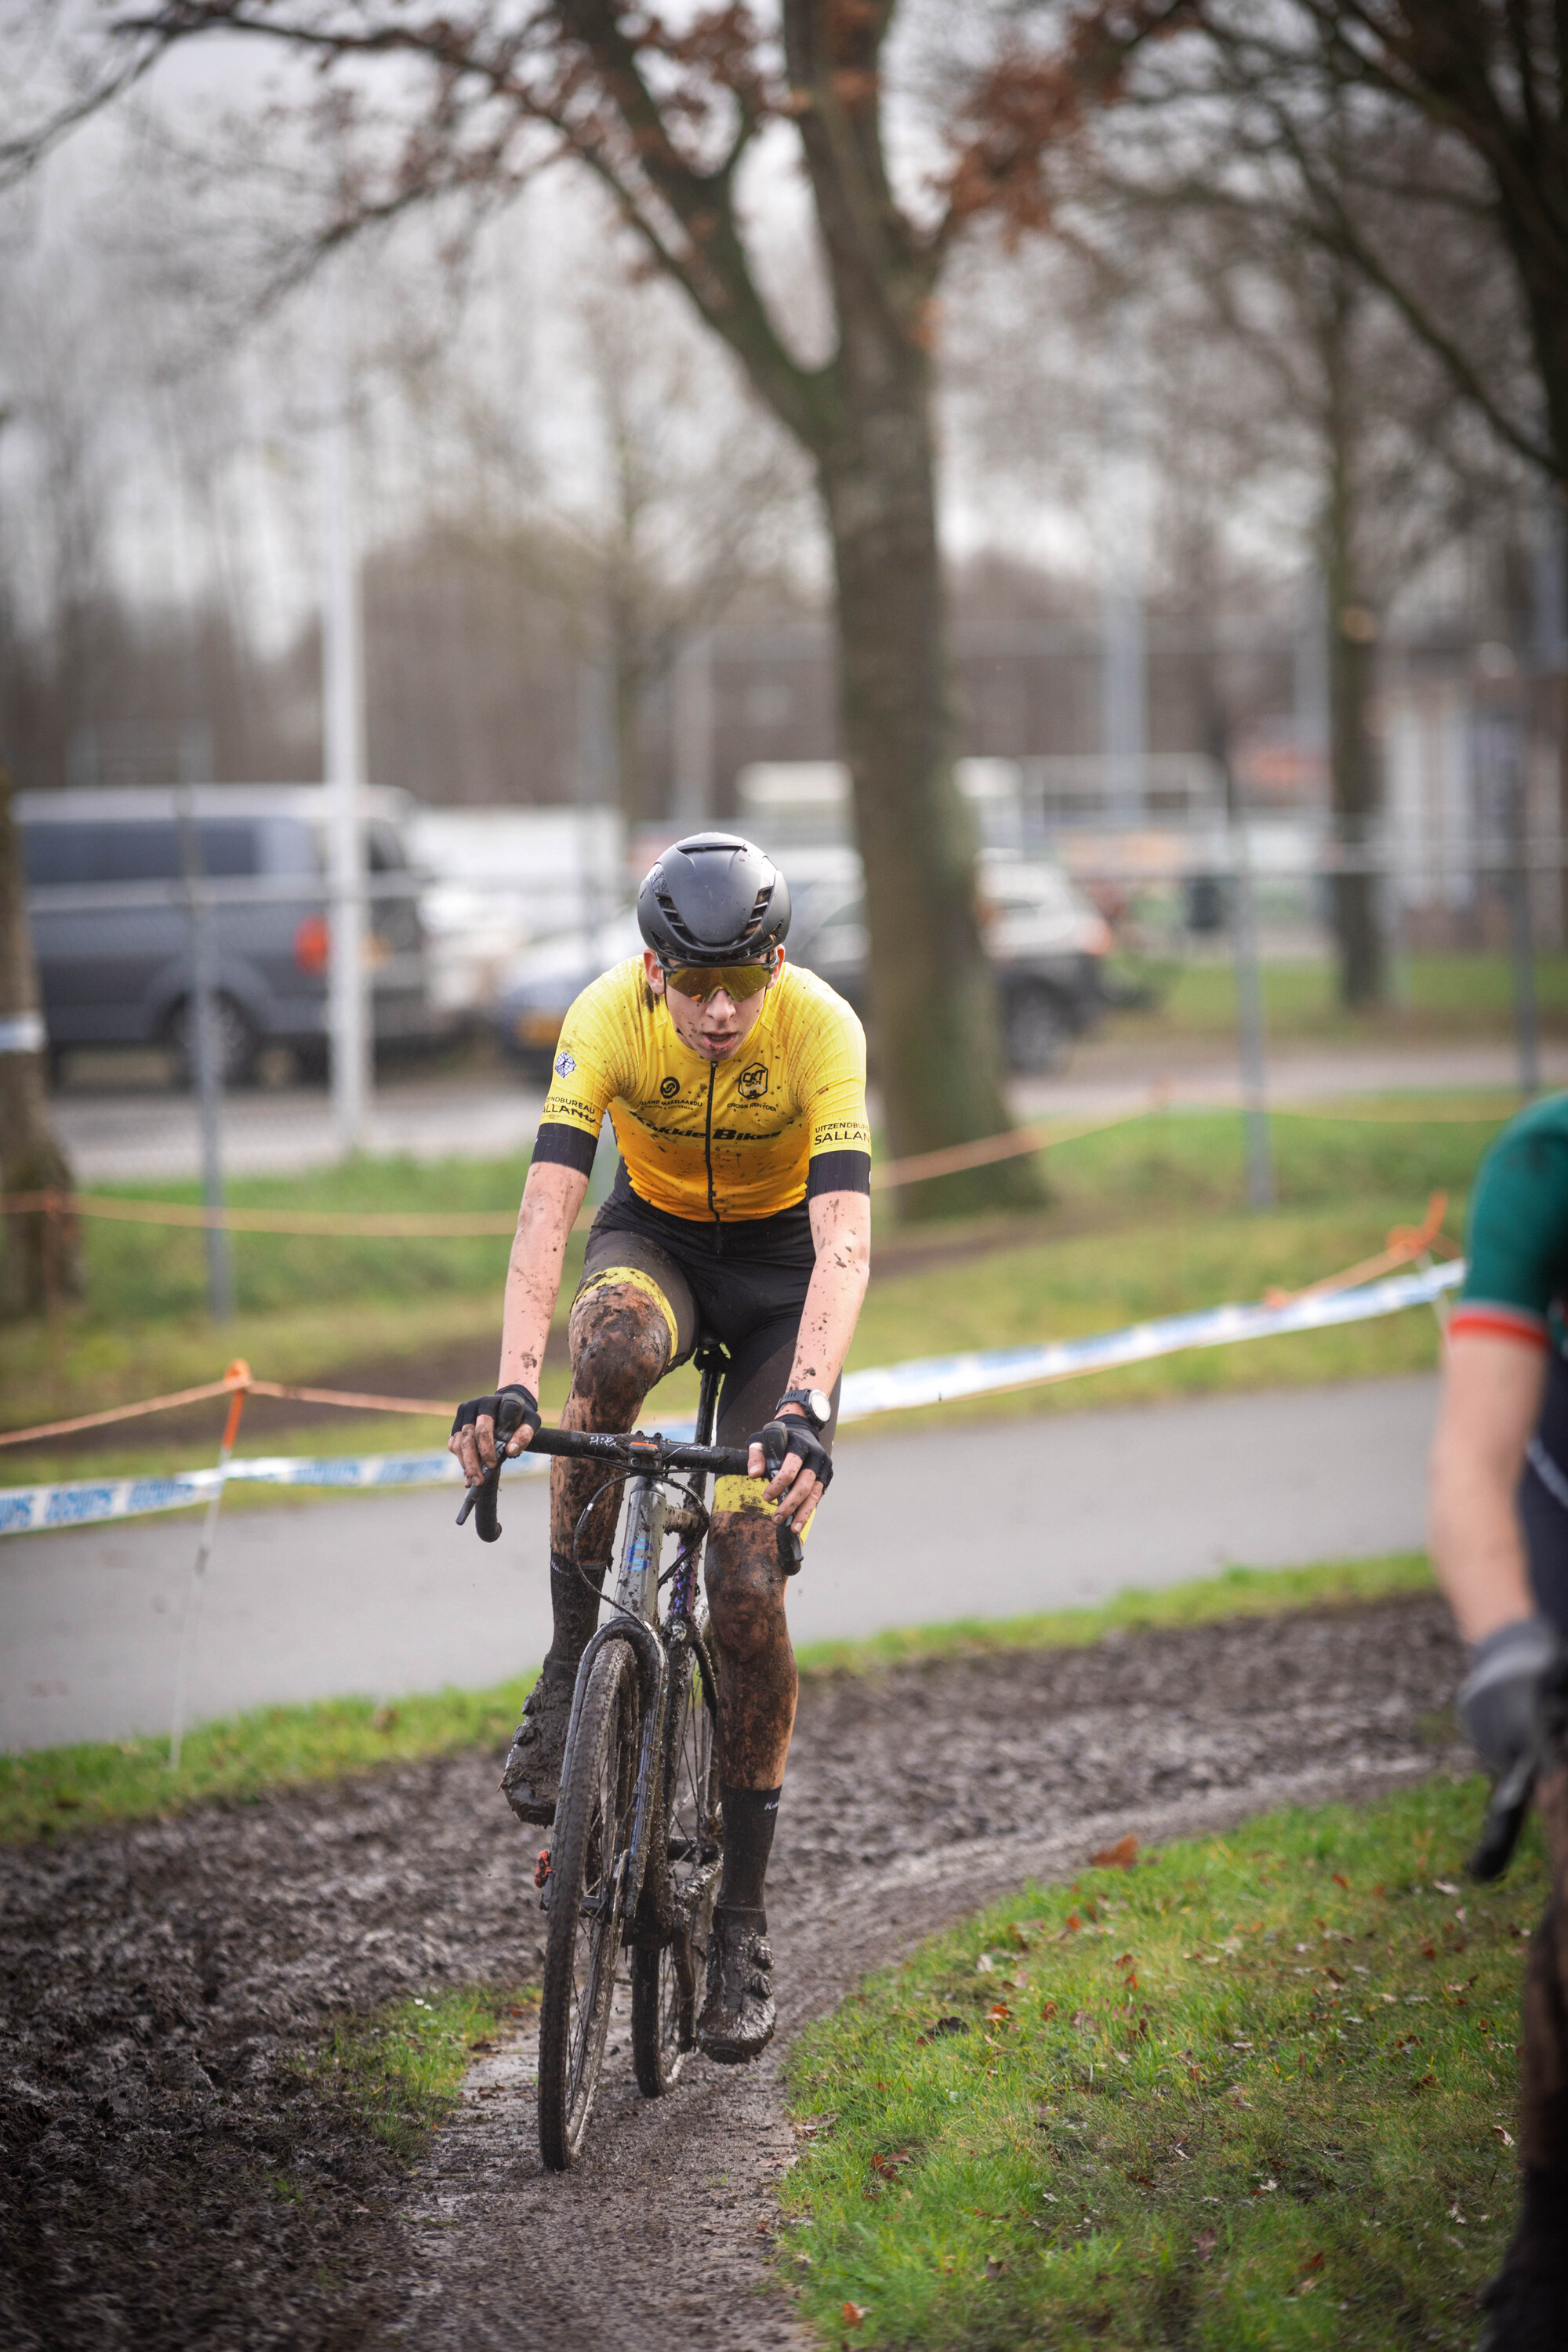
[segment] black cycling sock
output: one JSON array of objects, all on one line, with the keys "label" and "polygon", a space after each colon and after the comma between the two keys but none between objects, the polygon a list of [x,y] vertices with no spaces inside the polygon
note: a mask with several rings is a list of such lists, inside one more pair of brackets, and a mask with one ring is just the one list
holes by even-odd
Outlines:
[{"label": "black cycling sock", "polygon": [[763,1911],[765,1875],[777,1818],[780,1789],[758,1790],[724,1787],[721,1792],[723,1814],[723,1864],[716,1906],[728,1911]]},{"label": "black cycling sock", "polygon": [[552,1551],[550,1573],[553,1633],[546,1662],[575,1671],[584,1651],[597,1624],[601,1588],[608,1563],[566,1563]]}]

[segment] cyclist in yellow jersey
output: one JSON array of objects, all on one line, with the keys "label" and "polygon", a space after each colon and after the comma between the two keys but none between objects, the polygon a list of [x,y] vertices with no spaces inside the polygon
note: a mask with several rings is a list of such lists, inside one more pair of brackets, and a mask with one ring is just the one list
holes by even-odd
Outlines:
[{"label": "cyclist in yellow jersey", "polygon": [[[499,1391],[460,1406],[450,1444],[472,1484],[495,1462],[495,1412],[509,1390],[523,1409],[514,1453],[539,1429],[538,1377],[570,1231],[582,1206],[603,1118],[609,1115],[621,1155],[613,1190],[595,1218],[568,1329],[574,1380],[562,1426],[630,1431],[649,1388],[706,1338],[728,1351],[716,1442],[749,1445],[749,1476],[717,1482],[705,1571],[720,1684],[719,1736],[725,1848],[698,2042],[721,2062],[755,2057],[773,2035],[774,2014],[763,1890],[795,1708],[796,1675],[784,1611],[776,1517],[804,1532],[830,1480],[840,1375],[866,1287],[869,1259],[869,1154],[863,1031],[852,1009],[819,979],[785,964],[788,884],[761,849],[732,835],[709,833],[678,843],[645,877],[637,903],[646,951],[595,981],[574,1003],[561,1033],[508,1272]],[[596,1621],[619,1499],[595,1465],[552,1462],[551,1564],[554,1639],[503,1771],[502,1789],[521,1821],[552,1821],[575,1670]]]}]

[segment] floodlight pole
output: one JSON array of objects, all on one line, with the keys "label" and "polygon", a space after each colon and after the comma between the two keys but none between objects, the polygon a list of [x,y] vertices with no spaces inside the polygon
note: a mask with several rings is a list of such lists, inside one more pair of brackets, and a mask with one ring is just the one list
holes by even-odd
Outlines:
[{"label": "floodlight pole", "polygon": [[324,406],[321,471],[323,560],[322,630],[323,773],[328,803],[330,897],[329,1010],[332,1106],[340,1148],[346,1153],[361,1148],[364,1139],[370,1087],[371,1034],[365,980],[365,878],[361,801],[365,768],[363,638],[359,571],[353,519],[352,423],[340,268],[337,264],[325,273],[322,294]]},{"label": "floodlight pole", "polygon": [[1110,373],[1102,420],[1104,543],[1101,596],[1100,718],[1108,814],[1122,825],[1137,824],[1144,814],[1147,752],[1147,656],[1144,590],[1147,525],[1146,439],[1142,374],[1142,339],[1130,300],[1125,297],[1113,307],[1110,333]]}]

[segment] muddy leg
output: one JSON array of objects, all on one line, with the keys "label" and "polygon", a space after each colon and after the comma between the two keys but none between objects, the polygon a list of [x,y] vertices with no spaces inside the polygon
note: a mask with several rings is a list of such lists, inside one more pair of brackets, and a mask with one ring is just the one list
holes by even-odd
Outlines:
[{"label": "muddy leg", "polygon": [[707,1588],[720,1681],[719,1733],[722,1780],[731,1787],[757,1790],[776,1790],[783,1780],[795,1712],[798,1679],[784,1608],[785,1580],[779,1570],[775,1519],[759,1510],[715,1511],[707,1552]]},{"label": "muddy leg", "polygon": [[[634,1428],[645,1397],[668,1367],[671,1345],[668,1322],[656,1301],[637,1287],[607,1285],[588,1292],[574,1307],[569,1328],[574,1385],[561,1417],[562,1427],[625,1433]],[[600,1590],[608,1560],[624,1488],[620,1483],[606,1484],[604,1465],[556,1459],[551,1466],[552,1599],[555,1631],[550,1657],[574,1670],[596,1622]]]},{"label": "muddy leg", "polygon": [[[700,2048],[721,2063],[755,2059],[772,2038],[775,2026],[772,1951],[766,1937],[765,1878],[795,1709],[798,1679],[784,1606],[784,1580],[778,1568],[776,1522],[769,1512],[756,1507],[714,1511],[707,1552],[707,1587],[719,1682],[719,1742],[723,1817],[723,1861],[709,1950],[706,1999],[696,2028]],[[762,1481],[734,1484],[760,1495]]]}]

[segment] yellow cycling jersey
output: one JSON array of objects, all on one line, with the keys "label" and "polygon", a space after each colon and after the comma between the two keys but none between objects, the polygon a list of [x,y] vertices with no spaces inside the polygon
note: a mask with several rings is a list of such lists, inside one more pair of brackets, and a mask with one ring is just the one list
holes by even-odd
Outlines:
[{"label": "yellow cycling jersey", "polygon": [[640,957],[616,967],[581,992],[561,1030],[535,1156],[586,1167],[607,1110],[634,1192],[654,1208],[691,1220],[758,1219],[795,1206],[812,1192],[868,1189],[870,1144],[865,1101],[865,1033],[852,1008],[816,975],[788,963],[766,992],[761,1015],[737,1054],[713,1065],[682,1044],[664,1002],[648,988]]}]

